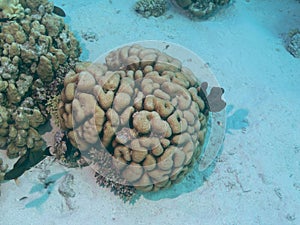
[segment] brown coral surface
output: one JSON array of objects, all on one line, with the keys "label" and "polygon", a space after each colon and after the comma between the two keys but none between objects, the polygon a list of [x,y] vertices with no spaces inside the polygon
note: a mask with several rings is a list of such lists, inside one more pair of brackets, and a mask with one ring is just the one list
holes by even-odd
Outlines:
[{"label": "brown coral surface", "polygon": [[189,16],[197,18],[206,18],[210,16],[219,8],[226,5],[231,1],[229,0],[171,0],[172,3],[182,9],[183,9],[183,11],[187,12]]},{"label": "brown coral surface", "polygon": [[[49,119],[49,113],[46,109],[46,104],[50,96],[58,95],[58,83],[57,79],[61,77],[65,68],[69,69],[71,64],[78,59],[81,51],[78,42],[63,20],[63,19],[52,13],[54,5],[46,0],[29,1],[25,0],[19,1],[3,1],[1,3],[2,12],[1,17],[9,17],[9,20],[1,23],[0,30],[0,148],[6,148],[8,156],[12,158],[25,154],[28,149],[39,150],[45,143],[37,129]],[[17,7],[23,10],[14,10]]]},{"label": "brown coral surface", "polygon": [[68,131],[68,137],[73,145],[81,151],[82,155],[89,159],[98,173],[103,175],[103,160],[97,157],[108,151],[112,161],[108,169],[117,171],[118,176],[116,181],[143,191],[153,191],[168,187],[173,184],[179,182],[187,173],[191,169],[194,162],[199,156],[204,142],[208,117],[205,104],[199,95],[200,89],[200,84],[190,70],[182,66],[180,61],[156,49],[143,47],[139,45],[132,45],[123,47],[107,54],[105,65],[99,62],[77,64],[75,71],[71,71],[66,75],[59,105],[59,112],[62,128]]}]

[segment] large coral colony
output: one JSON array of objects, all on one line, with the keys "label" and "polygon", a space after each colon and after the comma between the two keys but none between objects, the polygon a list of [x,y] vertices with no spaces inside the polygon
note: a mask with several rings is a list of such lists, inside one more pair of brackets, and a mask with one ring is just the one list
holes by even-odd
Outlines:
[{"label": "large coral colony", "polygon": [[[199,85],[195,77],[190,70],[182,66],[180,61],[155,49],[144,48],[139,45],[133,45],[124,47],[110,53],[106,58],[106,64],[98,63],[78,65],[74,71],[69,72],[66,76],[59,106],[59,113],[62,127],[67,130],[67,135],[73,146],[78,147],[83,155],[88,155],[96,166],[97,173],[103,176],[108,176],[102,172],[113,167],[116,173],[113,178],[124,185],[133,186],[137,189],[145,191],[160,190],[180,181],[192,167],[195,160],[199,156],[204,140],[208,116],[205,103],[199,95]],[[107,168],[97,162],[103,157],[103,150],[111,154],[111,165]]]},{"label": "large coral colony", "polygon": [[[64,75],[64,71],[69,70],[78,59],[81,51],[78,43],[73,34],[65,24],[63,19],[53,13],[54,6],[46,0],[33,1],[29,0],[0,0],[0,55],[1,59],[0,70],[0,147],[7,149],[7,154],[9,158],[13,158],[24,155],[28,151],[39,151],[45,146],[45,142],[38,131],[39,127],[49,120],[51,114],[47,111],[46,104],[50,97],[58,94],[60,82]],[[4,177],[3,172],[0,173],[0,180]],[[6,167],[3,164],[1,171]]]},{"label": "large coral colony", "polygon": [[[0,55],[1,59],[0,72],[0,147],[5,148],[9,158],[21,157],[10,172],[9,180],[15,178],[37,162],[26,162],[35,153],[41,161],[44,156],[38,152],[46,150],[45,142],[38,129],[52,117],[58,122],[61,130],[56,139],[54,152],[57,158],[63,161],[67,165],[76,165],[84,163],[90,165],[95,169],[97,181],[100,185],[110,187],[116,193],[125,198],[130,198],[136,190],[147,191],[154,191],[166,188],[180,181],[190,171],[201,152],[207,128],[209,106],[200,83],[189,69],[183,66],[180,61],[158,50],[137,45],[126,46],[108,54],[104,63],[79,62],[78,58],[81,52],[78,42],[61,17],[54,14],[55,6],[46,0],[9,0],[0,0]],[[5,164],[0,158],[0,180],[8,178]]]}]

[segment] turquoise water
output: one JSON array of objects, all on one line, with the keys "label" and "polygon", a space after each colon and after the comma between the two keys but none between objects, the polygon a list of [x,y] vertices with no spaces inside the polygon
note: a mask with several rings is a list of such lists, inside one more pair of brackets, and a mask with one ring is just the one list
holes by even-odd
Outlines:
[{"label": "turquoise water", "polygon": [[[182,64],[190,68],[202,82],[201,74],[206,68],[211,74],[208,82],[211,86],[219,86],[225,89],[224,97],[228,106],[220,113],[210,113],[208,129],[203,152],[183,181],[165,190],[141,194],[132,202],[124,202],[107,188],[99,187],[94,176],[94,170],[89,167],[77,168],[67,168],[63,163],[48,156],[42,163],[27,170],[19,177],[17,185],[13,180],[1,182],[0,211],[0,224],[65,224],[160,224],[299,224],[300,193],[299,112],[299,75],[300,67],[299,58],[295,58],[286,50],[285,40],[292,29],[300,29],[300,5],[298,1],[290,0],[283,3],[266,1],[234,1],[205,20],[192,19],[183,11],[168,2],[166,11],[162,16],[145,18],[135,12],[133,8],[136,1],[88,1],[54,1],[54,4],[65,11],[66,17],[62,18],[78,41],[82,51],[79,58],[82,62],[100,60],[119,47],[136,43],[146,43],[145,47],[152,47],[181,60]],[[48,124],[44,127],[48,145],[52,145],[55,133],[52,129],[54,125]],[[8,159],[4,149],[0,157],[12,168],[17,159]],[[1,58],[2,69],[5,60]]]}]

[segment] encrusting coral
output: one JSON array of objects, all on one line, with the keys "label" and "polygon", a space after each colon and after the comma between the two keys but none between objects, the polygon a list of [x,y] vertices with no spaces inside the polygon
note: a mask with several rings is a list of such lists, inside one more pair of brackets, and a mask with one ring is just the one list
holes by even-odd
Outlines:
[{"label": "encrusting coral", "polygon": [[38,0],[34,1],[30,0],[0,0],[0,17],[9,19],[1,23],[0,36],[0,124],[0,148],[7,147],[7,154],[10,158],[17,157],[24,154],[29,149],[33,150],[41,148],[45,143],[38,131],[39,127],[47,121],[50,117],[49,112],[46,107],[49,98],[56,96],[60,92],[59,87],[63,79],[65,70],[69,70],[78,58],[81,52],[78,42],[61,17],[53,14],[54,5],[46,0]]},{"label": "encrusting coral", "polygon": [[[94,167],[102,182],[107,175],[108,170],[114,177],[107,180],[143,191],[154,191],[168,187],[180,181],[192,167],[195,160],[199,157],[205,136],[208,117],[205,103],[199,94],[201,88],[200,84],[190,70],[182,66],[180,61],[155,49],[147,48],[137,45],[132,45],[121,48],[108,54],[106,58],[106,64],[96,63],[77,64],[75,71],[71,71],[66,75],[59,105],[59,114],[62,128],[66,130],[69,139],[73,146],[80,150],[82,155],[86,157]],[[99,155],[104,154],[110,157],[111,162],[106,169],[105,164]]]},{"label": "encrusting coral", "polygon": [[[204,96],[203,86],[188,68],[183,67],[180,61],[156,49],[143,47],[139,45],[126,46],[112,52],[107,55],[105,64],[99,62],[93,63],[85,62],[77,63],[81,51],[78,42],[60,17],[53,14],[54,6],[46,0],[15,0],[11,1],[0,0],[0,16],[1,20],[0,39],[0,148],[6,148],[9,158],[21,156],[21,160],[27,156],[44,150],[45,142],[38,131],[39,127],[47,121],[51,112],[63,130],[57,134],[54,147],[56,156],[68,166],[84,165],[89,164],[95,169],[96,180],[100,185],[108,187],[126,200],[130,200],[137,189],[146,192],[167,188],[183,179],[200,155],[206,134],[209,109],[215,109],[208,105],[209,99]],[[146,17],[161,15],[165,10],[166,2],[157,0],[142,1],[136,5],[136,9]],[[184,8],[199,10],[203,6],[197,1],[181,1],[176,2]],[[4,179],[7,167],[0,158],[0,181]],[[221,5],[229,1],[212,1]]]}]

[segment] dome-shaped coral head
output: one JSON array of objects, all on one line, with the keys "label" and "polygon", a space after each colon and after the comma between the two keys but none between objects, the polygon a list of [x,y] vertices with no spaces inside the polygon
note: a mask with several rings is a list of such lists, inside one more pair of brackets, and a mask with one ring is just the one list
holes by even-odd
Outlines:
[{"label": "dome-shaped coral head", "polygon": [[97,173],[124,185],[128,185],[143,191],[154,191],[168,187],[183,179],[201,153],[207,129],[207,122],[209,117],[207,100],[203,99],[207,95],[201,95],[201,84],[190,70],[182,65],[180,61],[154,48],[145,48],[139,45],[132,45],[123,47],[111,52],[107,55],[105,64],[97,62],[93,63],[78,64],[76,70],[68,73],[64,81],[64,88],[61,94],[61,101],[59,105],[59,113],[62,127],[67,130],[68,137],[73,145],[81,150],[82,155],[87,157],[88,161],[93,165]]},{"label": "dome-shaped coral head", "polygon": [[214,14],[220,7],[227,5],[230,1],[231,0],[171,0],[172,3],[177,7],[185,12],[189,17],[194,18],[202,18],[206,19],[210,16]]},{"label": "dome-shaped coral head", "polygon": [[8,19],[10,20],[15,19],[22,19],[24,16],[24,9],[20,3],[19,4],[19,0],[0,0],[0,20],[4,21]]}]

